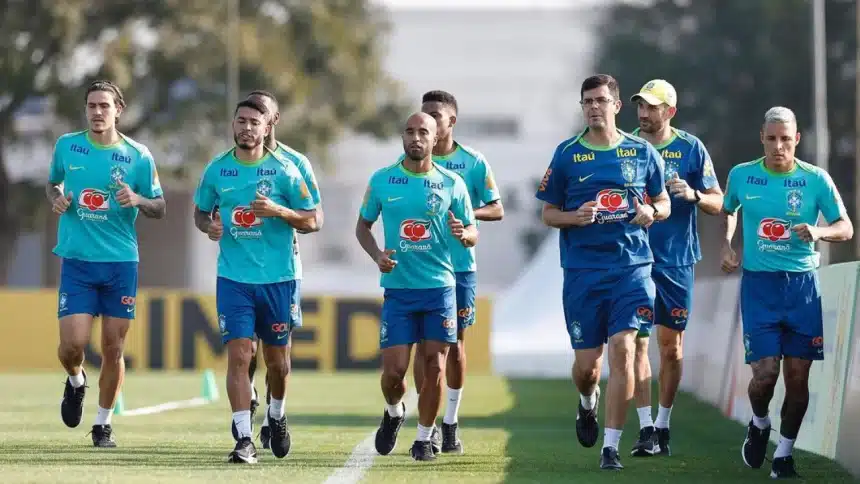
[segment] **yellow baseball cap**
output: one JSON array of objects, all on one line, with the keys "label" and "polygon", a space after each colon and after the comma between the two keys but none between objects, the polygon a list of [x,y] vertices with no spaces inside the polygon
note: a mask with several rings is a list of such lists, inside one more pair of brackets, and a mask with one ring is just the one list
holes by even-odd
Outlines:
[{"label": "yellow baseball cap", "polygon": [[636,102],[639,98],[651,105],[655,105],[666,104],[671,107],[676,107],[677,101],[677,94],[675,88],[668,82],[662,79],[654,79],[645,84],[638,93],[634,95],[630,98],[631,102]]}]

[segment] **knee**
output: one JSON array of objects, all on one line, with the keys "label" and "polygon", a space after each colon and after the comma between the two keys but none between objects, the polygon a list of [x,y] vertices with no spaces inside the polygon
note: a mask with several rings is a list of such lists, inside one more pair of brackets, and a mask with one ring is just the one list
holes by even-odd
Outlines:
[{"label": "knee", "polygon": [[401,382],[405,379],[407,371],[407,365],[403,365],[398,363],[399,364],[391,364],[383,365],[382,378],[387,382],[393,384]]},{"label": "knee", "polygon": [[115,363],[121,361],[123,356],[123,349],[121,344],[114,343],[110,343],[102,346],[102,359],[103,363]]},{"label": "knee", "polygon": [[[636,352],[635,343],[625,335],[615,335],[610,341],[610,367],[620,370],[627,370],[631,369],[632,363]],[[643,356],[647,359],[647,353]]]},{"label": "knee", "polygon": [[451,345],[448,354],[447,359],[449,363],[456,364],[462,364],[465,360],[465,352],[462,340],[455,345]]},{"label": "knee", "polygon": [[767,388],[772,388],[776,386],[778,380],[779,374],[778,370],[774,371],[770,369],[764,369],[759,371],[754,372],[753,376],[752,381],[756,386]]},{"label": "knee", "polygon": [[433,379],[438,377],[441,373],[443,365],[442,361],[444,354],[436,352],[434,353],[426,353],[424,359],[425,367],[424,365],[425,378]]},{"label": "knee", "polygon": [[288,361],[286,358],[279,361],[266,362],[267,374],[275,378],[282,379],[286,377],[290,374],[290,366]]},{"label": "knee", "polygon": [[233,345],[228,345],[228,366],[235,368],[246,368],[250,366],[250,362],[253,356],[253,353],[251,344],[237,344]]},{"label": "knee", "polygon": [[808,380],[805,378],[795,376],[791,377],[786,377],[785,381],[786,399],[791,399],[797,397],[801,397],[808,396]]},{"label": "knee", "polygon": [[661,361],[666,362],[679,362],[682,358],[682,350],[675,340],[674,341],[661,345],[660,350]]},{"label": "knee", "polygon": [[575,379],[587,382],[592,384],[597,383],[600,377],[601,369],[597,361],[581,361],[577,359],[574,364]]}]

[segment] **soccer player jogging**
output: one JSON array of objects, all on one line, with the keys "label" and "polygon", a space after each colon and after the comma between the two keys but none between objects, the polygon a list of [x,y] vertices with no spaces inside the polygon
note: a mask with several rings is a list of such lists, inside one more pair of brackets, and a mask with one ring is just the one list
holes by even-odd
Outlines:
[{"label": "soccer player jogging", "polygon": [[90,84],[85,94],[88,130],[63,135],[56,141],[46,192],[54,213],[59,215],[57,244],[53,252],[61,258],[61,273],[58,294],[59,340],[58,357],[68,375],[61,404],[61,418],[68,427],[76,427],[81,423],[88,380],[83,365],[86,345],[90,342],[94,317],[102,316],[101,361],[98,410],[92,430],[92,441],[95,447],[117,447],[111,425],[112,410],[125,376],[123,355],[125,338],[135,314],[135,299],[137,294],[139,253],[135,224],[138,214],[158,219],[165,215],[166,205],[153,158],[147,147],[120,133],[116,124],[126,105],[121,89],[111,82],[100,80]]},{"label": "soccer player jogging", "polygon": [[[477,233],[472,206],[465,183],[460,176],[432,162],[432,150],[436,142],[436,123],[430,115],[417,112],[408,118],[402,137],[405,154],[394,164],[378,170],[371,176],[356,226],[356,236],[361,246],[375,262],[382,273],[380,283],[384,290],[380,332],[382,363],[381,387],[387,405],[375,440],[376,451],[382,455],[389,455],[395,447],[400,428],[405,420],[406,408],[402,398],[406,390],[406,377],[413,343],[423,342],[424,374],[418,400],[418,434],[410,453],[415,460],[428,461],[436,458],[430,439],[439,408],[442,386],[442,369],[449,347],[457,344],[455,273],[451,255],[454,243],[469,247],[476,245]],[[380,249],[371,230],[374,223],[381,215],[383,221],[385,250]]]},{"label": "soccer player jogging", "polygon": [[[458,107],[456,98],[446,91],[431,91],[424,94],[422,101],[422,112],[431,115],[437,123],[437,142],[433,149],[433,161],[443,167],[458,174],[463,178],[472,202],[475,219],[481,221],[500,221],[504,214],[499,192],[489,165],[482,154],[453,140],[453,129],[457,119]],[[433,430],[434,452],[462,453],[463,449],[458,430],[458,416],[466,370],[465,331],[475,322],[476,270],[475,249],[452,241],[451,248],[456,280],[456,291],[458,334],[457,345],[450,348],[447,358],[446,372],[447,390],[446,407],[442,425],[441,442],[438,441],[438,432],[435,424]],[[424,348],[420,344],[416,347],[413,370],[417,389],[423,380],[424,360]]]},{"label": "soccer player jogging", "polygon": [[[261,90],[251,91],[247,98],[264,104],[272,115],[270,121],[271,125],[269,134],[265,138],[264,146],[283,159],[293,163],[299,171],[309,191],[312,201],[316,207],[316,223],[313,230],[297,229],[299,233],[305,234],[321,230],[323,222],[323,214],[319,189],[313,169],[307,157],[301,153],[276,140],[275,129],[280,119],[279,105],[276,98],[272,93]],[[258,402],[255,384],[255,375],[257,364],[257,338],[255,333],[252,343],[252,357],[249,369],[249,374],[252,392],[251,413],[252,428]],[[302,278],[302,266],[298,244],[298,237],[293,237],[293,248],[296,255],[295,266],[295,279],[298,287]],[[270,428],[268,426],[268,418],[264,418],[261,426],[260,441],[264,449],[269,449]],[[271,397],[271,390],[266,382],[266,402],[270,405]],[[288,379],[291,370],[291,360],[287,359],[286,375]],[[234,423],[232,431],[234,439],[238,441],[238,433]]]},{"label": "soccer player jogging", "polygon": [[543,202],[542,219],[546,225],[560,229],[561,264],[564,271],[562,302],[568,331],[575,356],[572,372],[574,381],[580,393],[576,429],[579,442],[586,447],[594,446],[598,437],[597,407],[600,393],[598,385],[603,357],[603,345],[608,343],[610,373],[608,383],[604,439],[599,466],[604,469],[622,469],[618,449],[628,406],[634,391],[633,360],[636,334],[653,313],[655,290],[651,275],[652,256],[645,227],[670,215],[671,204],[664,186],[663,160],[652,145],[617,129],[615,118],[621,107],[618,83],[613,77],[601,74],[587,78],[581,85],[581,103],[587,127],[582,133],[559,144],[535,196]]},{"label": "soccer player jogging", "polygon": [[[822,308],[817,269],[820,257],[813,247],[816,241],[843,242],[853,238],[853,227],[836,186],[826,171],[795,158],[795,150],[800,138],[794,113],[786,107],[773,107],[766,112],[760,136],[764,149],[764,157],[735,166],[729,173],[723,209],[725,213],[725,239],[722,251],[722,269],[729,274],[740,266],[740,260],[731,245],[737,223],[737,210],[743,209],[743,270],[741,280],[741,310],[745,358],[753,373],[748,392],[753,413],[742,448],[742,459],[748,467],[759,468],[763,463],[771,429],[768,410],[780,372],[780,359],[785,387],[785,398],[782,406],[780,436],[772,463],[771,478],[797,477],[792,452],[809,400],[808,380],[811,363],[824,359]],[[828,225],[816,226],[820,212]]]},{"label": "soccer player jogging", "polygon": [[[271,432],[270,444],[273,455],[281,459],[289,453],[291,441],[284,409],[292,330],[301,326],[300,293],[295,271],[296,257],[291,249],[296,229],[312,231],[316,228],[315,205],[301,175],[295,165],[266,150],[263,143],[271,127],[271,114],[265,104],[247,98],[237,105],[233,121],[235,148],[216,156],[205,168],[195,194],[195,225],[212,240],[219,242],[218,276],[216,290],[216,302],[222,339],[227,348],[227,391],[233,412],[233,419],[239,438],[227,461],[235,463],[256,463],[257,455],[251,434],[250,408],[252,395],[249,372],[252,355],[252,338],[255,332],[261,342],[271,390],[271,403],[266,416]],[[220,209],[212,215],[215,205]]]},{"label": "soccer player jogging", "polygon": [[[722,208],[722,194],[708,151],[698,138],[687,132],[674,128],[670,124],[677,111],[677,95],[674,87],[665,80],[657,79],[647,82],[640,91],[630,98],[636,104],[640,126],[632,134],[642,137],[659,151],[665,163],[665,179],[671,200],[671,216],[663,222],[651,226],[648,232],[650,245],[654,258],[652,276],[656,289],[653,322],[641,326],[637,339],[634,365],[635,381],[635,399],[640,421],[640,435],[631,452],[632,456],[670,455],[670,416],[681,379],[683,333],[686,327],[692,305],[692,295],[694,280],[694,266],[701,258],[697,227],[697,207],[709,215],[720,215]],[[660,352],[659,403],[656,422],[652,421],[651,398],[651,368],[648,353],[648,344],[653,325],[657,325],[657,341]]]}]

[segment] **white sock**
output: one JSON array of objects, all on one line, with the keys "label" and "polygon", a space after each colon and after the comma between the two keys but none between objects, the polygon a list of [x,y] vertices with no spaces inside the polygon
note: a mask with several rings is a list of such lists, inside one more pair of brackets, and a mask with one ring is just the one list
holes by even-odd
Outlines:
[{"label": "white sock", "polygon": [[778,458],[790,456],[794,447],[795,439],[789,439],[780,434],[780,436],[777,447],[774,454],[774,458]]},{"label": "white sock", "polygon": [[404,410],[402,402],[397,403],[392,405],[387,403],[386,408],[389,416],[394,417],[402,417],[404,414]]},{"label": "white sock", "polygon": [[113,409],[106,409],[99,406],[97,410],[96,420],[95,421],[95,425],[111,425],[111,418],[113,413]]},{"label": "white sock", "polygon": [[269,409],[269,415],[273,418],[277,420],[285,416],[284,403],[284,399],[279,400],[272,397]]},{"label": "white sock", "polygon": [[419,441],[429,441],[432,433],[433,427],[424,427],[419,423],[417,427],[418,429],[416,440]]},{"label": "white sock", "polygon": [[640,429],[654,426],[652,419],[651,410],[650,406],[636,408],[639,417],[640,425]]},{"label": "white sock", "polygon": [[614,448],[617,450],[620,443],[621,436],[622,434],[622,430],[607,428],[605,427],[603,448],[610,447]]},{"label": "white sock", "polygon": [[585,410],[591,410],[596,405],[597,401],[597,397],[596,392],[589,396],[580,394],[580,398],[582,405]]},{"label": "white sock", "polygon": [[[268,427],[268,418],[263,418],[262,421],[261,428],[264,427]],[[271,412],[271,406],[268,407],[266,415],[269,415],[269,412]]]},{"label": "white sock", "polygon": [[454,424],[458,422],[458,414],[462,393],[462,389],[457,389],[447,388],[447,402],[445,414],[443,418],[443,423],[448,424]]},{"label": "white sock", "polygon": [[69,375],[69,380],[73,388],[79,388],[85,384],[85,379],[82,371],[76,375]]},{"label": "white sock", "polygon": [[251,431],[250,410],[243,410],[241,411],[233,412],[233,421],[236,425],[237,431],[240,438],[247,437],[251,437]]},{"label": "white sock", "polygon": [[655,423],[655,427],[660,428],[664,428],[668,429],[670,425],[670,418],[673,407],[663,407],[662,405],[658,405],[658,411],[657,418]]},{"label": "white sock", "polygon": [[753,415],[752,420],[754,426],[761,430],[764,430],[770,427],[771,423],[769,416],[767,415],[761,418]]}]

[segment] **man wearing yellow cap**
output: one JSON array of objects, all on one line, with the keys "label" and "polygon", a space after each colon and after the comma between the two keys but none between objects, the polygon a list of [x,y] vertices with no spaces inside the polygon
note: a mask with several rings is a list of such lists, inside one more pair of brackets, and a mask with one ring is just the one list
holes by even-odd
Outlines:
[{"label": "man wearing yellow cap", "polygon": [[[681,378],[682,340],[691,307],[694,278],[694,266],[701,258],[697,229],[697,206],[708,215],[720,215],[723,199],[723,195],[707,150],[701,141],[690,133],[671,127],[670,122],[677,110],[677,96],[675,88],[665,80],[655,79],[645,84],[639,92],[630,98],[637,105],[639,126],[633,133],[651,143],[660,153],[665,161],[665,180],[671,199],[671,215],[665,221],[652,225],[649,230],[649,241],[654,257],[652,276],[657,289],[652,323],[642,325],[637,339],[634,368],[635,378],[635,398],[640,421],[640,437],[630,453],[634,456],[649,456],[659,453],[671,456],[669,425],[671,411]],[[660,351],[659,404],[656,422],[652,422],[651,395],[651,370],[648,355],[648,342],[653,324],[657,324],[657,339]]]}]

